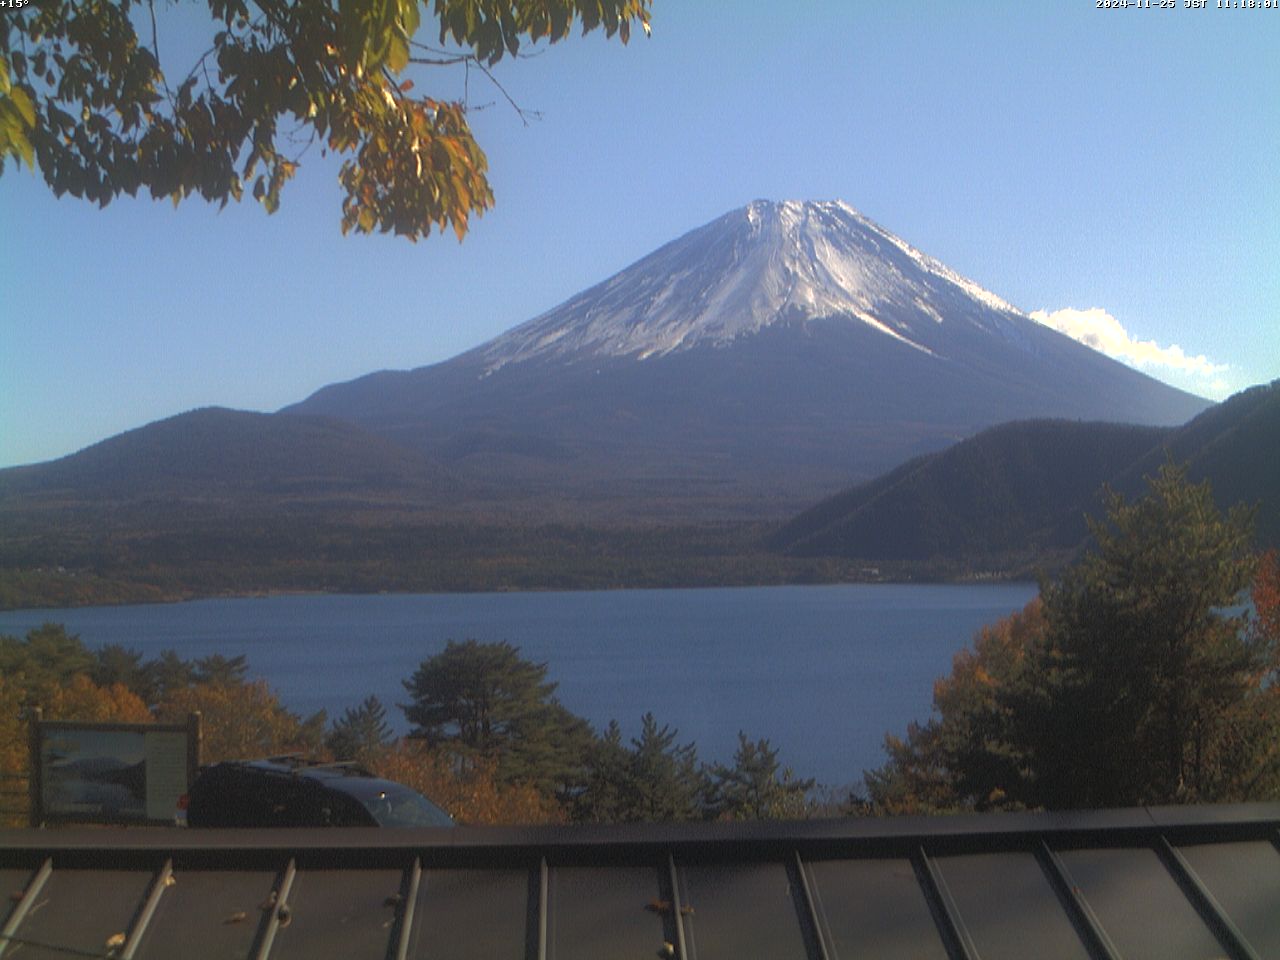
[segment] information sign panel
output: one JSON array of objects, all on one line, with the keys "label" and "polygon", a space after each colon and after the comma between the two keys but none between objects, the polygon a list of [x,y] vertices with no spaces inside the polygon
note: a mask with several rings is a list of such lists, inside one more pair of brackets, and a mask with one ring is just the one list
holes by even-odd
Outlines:
[{"label": "information sign panel", "polygon": [[187,725],[127,724],[100,724],[63,721],[37,721],[33,741],[32,769],[36,777],[34,822],[135,823],[174,823],[180,797],[187,792],[198,766],[199,722],[195,716]]}]

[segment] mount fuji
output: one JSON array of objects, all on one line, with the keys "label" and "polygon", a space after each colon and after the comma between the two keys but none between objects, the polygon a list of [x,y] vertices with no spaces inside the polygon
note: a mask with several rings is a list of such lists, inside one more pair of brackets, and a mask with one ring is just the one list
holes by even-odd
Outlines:
[{"label": "mount fuji", "polygon": [[1165,385],[1037,323],[1017,308],[913,247],[842,202],[755,202],[691,231],[559,306],[449,361],[408,371],[383,371],[324,388],[283,412],[338,417],[428,456],[493,498],[584,518],[773,518],[997,423],[1032,417],[1177,425],[1205,409],[1210,402]]}]

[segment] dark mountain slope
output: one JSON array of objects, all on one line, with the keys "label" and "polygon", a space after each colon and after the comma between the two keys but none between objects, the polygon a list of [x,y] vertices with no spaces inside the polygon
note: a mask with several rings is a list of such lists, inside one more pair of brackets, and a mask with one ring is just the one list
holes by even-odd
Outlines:
[{"label": "dark mountain slope", "polygon": [[937,557],[979,559],[1063,544],[1049,542],[1053,521],[1066,510],[1081,509],[1099,487],[1167,437],[1169,428],[1061,421],[1023,421],[992,428],[945,451],[913,460],[883,477],[823,502],[792,520],[773,539],[773,546],[803,556],[839,555],[887,561],[926,561]]},{"label": "dark mountain slope", "polygon": [[1105,484],[1131,497],[1142,494],[1146,478],[1168,460],[1188,463],[1191,480],[1209,480],[1222,507],[1242,501],[1260,505],[1258,531],[1261,544],[1280,544],[1280,459],[1273,454],[1280,446],[1280,382],[1243,392],[1175,430],[1097,423],[1043,422],[1014,423],[988,430],[943,452],[916,459],[882,477],[821,502],[789,522],[770,540],[773,548],[799,556],[834,556],[872,561],[945,562],[977,568],[1018,566],[1034,557],[1077,548],[1087,532],[1083,516],[1101,513],[1100,491]]},{"label": "dark mountain slope", "polygon": [[205,407],[123,433],[56,461],[0,471],[0,502],[9,507],[33,503],[229,500],[275,501],[356,497],[362,499],[412,492],[436,496],[456,492],[456,481],[421,455],[345,422],[318,417],[255,413]]},{"label": "dark mountain slope", "polygon": [[1187,464],[1189,478],[1194,482],[1210,481],[1217,503],[1224,509],[1239,502],[1259,507],[1256,529],[1260,544],[1280,546],[1280,380],[1241,392],[1212,408],[1169,436],[1168,440],[1109,481],[1112,487],[1130,497],[1141,495],[1145,487],[1145,477],[1153,475],[1166,460]]}]

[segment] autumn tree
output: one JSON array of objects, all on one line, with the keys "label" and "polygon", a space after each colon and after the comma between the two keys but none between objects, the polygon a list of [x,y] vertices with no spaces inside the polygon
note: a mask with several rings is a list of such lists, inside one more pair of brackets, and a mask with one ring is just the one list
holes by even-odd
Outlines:
[{"label": "autumn tree", "polygon": [[56,688],[42,706],[46,720],[71,720],[89,723],[150,723],[153,718],[146,706],[131,690],[118,682],[99,687],[87,674],[78,674],[63,686]]},{"label": "autumn tree", "polygon": [[448,751],[431,747],[421,740],[401,739],[366,756],[363,761],[378,775],[415,789],[444,809],[459,823],[474,825],[511,825],[557,823],[564,821],[564,813],[556,798],[540,790],[532,783],[503,783],[498,781],[494,762],[482,760],[460,767]]},{"label": "autumn tree", "polygon": [[293,752],[313,753],[319,750],[323,739],[326,717],[322,711],[304,720],[284,707],[263,679],[251,682],[198,684],[169,691],[155,711],[156,719],[166,723],[183,723],[192,712],[201,712],[203,733],[201,759],[203,763],[261,757]]},{"label": "autumn tree", "polygon": [[[105,205],[116,196],[142,191],[178,202],[194,194],[223,204],[248,192],[270,212],[277,210],[284,186],[313,145],[342,157],[342,230],[394,232],[414,239],[450,226],[461,239],[473,214],[481,214],[493,204],[486,157],[471,133],[464,105],[415,92],[427,68],[461,63],[484,72],[529,42],[561,40],[579,23],[584,33],[598,29],[627,43],[633,25],[648,30],[650,0],[387,0],[204,0],[201,53],[194,63],[174,64],[163,58],[155,5],[128,0],[41,0],[5,10],[0,20],[0,172],[7,158],[38,169],[56,195],[67,193]],[[420,41],[419,29],[424,7],[437,20],[433,47]]]},{"label": "autumn tree", "polygon": [[[102,675],[97,657],[84,646],[78,635],[68,633],[62,624],[46,623],[31,630],[21,639],[10,636],[0,636],[0,677],[4,682],[5,721],[19,722],[30,707],[39,706],[48,720],[75,720],[93,722],[146,722],[150,717],[146,704],[118,677]],[[21,725],[26,736],[24,719]]]},{"label": "autumn tree", "polygon": [[1251,593],[1254,610],[1251,632],[1255,640],[1263,649],[1265,655],[1270,658],[1271,680],[1280,679],[1276,674],[1280,669],[1280,553],[1272,549],[1259,558]]},{"label": "autumn tree", "polygon": [[977,631],[972,646],[954,655],[951,674],[936,681],[933,690],[933,716],[924,724],[910,724],[905,739],[886,735],[885,747],[889,760],[883,767],[865,774],[872,808],[889,813],[932,813],[961,809],[1007,809],[1028,805],[1031,789],[1020,727],[1023,719],[1012,701],[1026,690],[1030,668],[1044,646],[1046,629],[1043,605],[1037,597],[1023,609]]},{"label": "autumn tree", "polygon": [[28,787],[26,778],[30,755],[28,729],[25,719],[25,689],[6,674],[0,672],[0,789],[0,826],[18,826],[26,823],[28,810],[25,793]]},{"label": "autumn tree", "polygon": [[1253,656],[1253,668],[1245,681],[1246,695],[1231,705],[1225,717],[1219,746],[1220,794],[1230,800],[1280,799],[1280,554],[1272,550],[1259,558],[1251,590],[1253,613],[1247,633]]},{"label": "autumn tree", "polygon": [[25,785],[29,763],[29,725],[32,707],[40,706],[45,719],[93,722],[147,722],[152,718],[145,703],[121,682],[95,683],[91,675],[96,660],[76,635],[68,633],[62,625],[47,623],[28,632],[23,639],[0,635],[0,770],[6,795],[0,803],[0,825],[16,825],[26,821]]},{"label": "autumn tree", "polygon": [[414,729],[410,735],[454,752],[463,765],[481,759],[495,764],[499,782],[533,782],[549,792],[566,790],[578,781],[591,732],[586,722],[565,709],[553,695],[557,684],[546,680],[547,664],[531,662],[520,656],[519,648],[505,642],[484,643],[471,639],[461,642],[449,641],[444,651],[424,661],[404,686],[414,702],[401,706]]}]

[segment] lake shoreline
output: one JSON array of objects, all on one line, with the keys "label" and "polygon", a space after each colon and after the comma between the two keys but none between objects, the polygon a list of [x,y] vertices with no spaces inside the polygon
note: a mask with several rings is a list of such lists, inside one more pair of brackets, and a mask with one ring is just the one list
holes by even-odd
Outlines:
[{"label": "lake shoreline", "polygon": [[605,527],[573,524],[494,525],[417,521],[400,524],[257,519],[244,517],[144,527],[131,518],[123,528],[69,524],[50,534],[45,526],[17,525],[0,534],[0,610],[71,607],[298,594],[360,594],[487,593],[570,590],[683,589],[728,586],[799,586],[812,584],[1005,582],[1035,579],[1041,569],[1052,569],[1064,558],[1031,550],[969,562],[797,556],[771,551],[767,541],[777,524],[760,522]]},{"label": "lake shoreline", "polygon": [[402,681],[450,640],[510,641],[530,660],[547,663],[561,703],[600,730],[613,718],[633,737],[645,711],[679,731],[679,742],[694,741],[703,759],[731,760],[739,729],[755,739],[768,738],[799,776],[813,776],[826,785],[850,783],[884,762],[882,740],[929,716],[934,679],[949,672],[953,655],[971,643],[976,630],[1024,606],[1038,592],[1034,582],[965,585],[875,584],[438,594],[312,594],[0,613],[0,633],[19,636],[46,621],[60,622],[92,649],[115,643],[154,657],[171,648],[184,658],[246,655],[250,676],[265,679],[289,709],[306,716],[322,708],[333,718],[371,694],[380,698],[403,733],[407,727],[395,706],[406,700]]},{"label": "lake shoreline", "polygon": [[397,589],[375,588],[360,590],[296,587],[269,587],[222,591],[181,591],[165,592],[146,584],[134,584],[78,578],[69,574],[57,574],[60,585],[33,593],[46,595],[44,602],[33,602],[11,591],[0,594],[0,613],[20,613],[26,611],[145,605],[173,605],[209,600],[248,600],[281,597],[362,596],[398,595],[403,596],[522,593],[609,592],[644,590],[682,590],[787,587],[796,586],[902,585],[970,585],[1022,583],[1035,578],[1025,569],[1006,571],[980,571],[952,577],[932,575],[927,571],[917,575],[881,575],[878,571],[861,576],[845,576],[820,579],[811,576],[717,579],[705,576],[686,581],[620,582],[603,584],[562,579],[555,583],[487,586],[483,584],[434,589],[406,587]]}]

